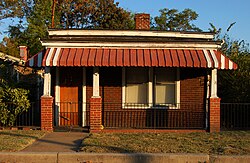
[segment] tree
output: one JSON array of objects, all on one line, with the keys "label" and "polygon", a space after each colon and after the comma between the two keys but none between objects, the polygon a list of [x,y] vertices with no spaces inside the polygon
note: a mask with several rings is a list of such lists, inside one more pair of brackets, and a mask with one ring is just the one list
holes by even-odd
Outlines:
[{"label": "tree", "polygon": [[15,17],[21,18],[26,17],[29,12],[29,7],[32,3],[32,0],[21,0],[23,1],[17,0],[1,0],[0,3],[0,20],[7,18],[17,18]]},{"label": "tree", "polygon": [[131,14],[127,11],[118,6],[120,4],[118,3],[114,3],[114,0],[84,0],[86,1],[78,0],[68,0],[67,3],[62,3],[60,4],[58,9],[61,14],[61,19],[62,27],[65,28],[88,28],[94,29],[92,28],[99,29],[132,29],[134,26],[133,19],[131,19]]},{"label": "tree", "polygon": [[201,31],[200,29],[193,24],[190,23],[198,18],[198,14],[194,11],[190,9],[186,9],[180,12],[179,13],[177,9],[169,9],[165,8],[158,11],[160,11],[160,16],[156,16],[154,19],[155,23],[152,26],[153,29],[161,30],[180,31]]},{"label": "tree", "polygon": [[[228,103],[237,102],[250,102],[250,57],[249,44],[245,43],[245,41],[243,40],[232,40],[227,33],[223,35],[221,33],[222,29],[221,28],[217,29],[214,25],[210,23],[211,27],[209,30],[212,32],[216,33],[216,39],[220,38],[220,39],[224,40],[224,44],[222,46],[220,50],[221,51],[233,61],[238,64],[238,69],[233,71],[227,70],[229,71],[218,71],[218,95],[222,98],[222,102],[230,102]],[[231,24],[230,24],[227,30],[228,33],[232,27],[235,23],[235,22]]]},{"label": "tree", "polygon": [[[31,56],[35,54],[40,51],[42,47],[40,42],[40,38],[47,38],[47,29],[51,27],[52,19],[52,0],[24,0],[16,4],[9,2],[13,2],[9,0],[4,0],[2,3],[2,7],[0,11],[0,19],[11,17],[16,17],[20,18],[20,23],[14,26],[9,26],[9,38],[2,42],[0,46],[0,51],[5,52],[10,55],[17,55],[18,47],[20,45],[24,45],[28,46]],[[69,28],[114,29],[130,29],[134,27],[133,19],[130,13],[122,8],[118,7],[118,3],[116,3],[112,0],[57,0],[55,9],[54,20],[55,28]],[[7,14],[5,11],[9,9],[15,13],[11,14]],[[10,47],[6,43],[7,40],[12,43]],[[15,52],[13,54],[8,52]],[[11,51],[7,49],[13,49]],[[19,7],[16,8],[17,4]]]},{"label": "tree", "polygon": [[18,46],[18,42],[13,38],[4,37],[2,42],[0,44],[0,51],[6,54],[12,54],[12,56],[19,57],[19,49],[17,48]]},{"label": "tree", "polygon": [[221,50],[225,54],[232,60],[236,63],[238,64],[238,69],[234,71],[219,71],[218,75],[219,80],[218,84],[219,90],[219,96],[221,96],[223,102],[250,102],[250,59],[249,46],[243,41],[235,40],[231,40],[227,36],[224,36],[225,40],[225,42]]}]

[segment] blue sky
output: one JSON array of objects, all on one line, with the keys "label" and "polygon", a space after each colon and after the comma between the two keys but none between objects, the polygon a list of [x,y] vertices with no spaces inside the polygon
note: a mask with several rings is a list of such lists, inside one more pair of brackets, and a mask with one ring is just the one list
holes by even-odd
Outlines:
[{"label": "blue sky", "polygon": [[143,12],[151,14],[153,16],[159,16],[159,9],[167,8],[172,9],[174,8],[180,11],[184,10],[185,8],[189,8],[197,12],[199,15],[198,19],[195,21],[193,23],[200,28],[206,32],[210,26],[209,23],[213,23],[217,28],[222,28],[225,32],[231,23],[236,22],[236,23],[231,29],[228,34],[234,39],[240,40],[244,40],[250,44],[250,0],[114,0],[120,2],[119,6],[134,13]]},{"label": "blue sky", "polygon": [[[114,0],[120,2],[119,6],[134,13],[143,12],[151,14],[151,16],[159,16],[159,10],[164,8],[168,8],[170,9],[174,8],[180,11],[184,10],[185,8],[189,8],[197,12],[199,15],[198,19],[195,21],[193,23],[200,28],[206,32],[210,26],[209,23],[213,23],[217,28],[221,28],[225,31],[231,23],[236,22],[236,23],[231,29],[228,34],[229,34],[231,38],[239,40],[244,40],[250,44],[250,0]],[[8,23],[0,23],[1,28],[0,40],[5,35],[3,30],[7,31],[6,30],[7,25],[12,21],[7,21]]]}]

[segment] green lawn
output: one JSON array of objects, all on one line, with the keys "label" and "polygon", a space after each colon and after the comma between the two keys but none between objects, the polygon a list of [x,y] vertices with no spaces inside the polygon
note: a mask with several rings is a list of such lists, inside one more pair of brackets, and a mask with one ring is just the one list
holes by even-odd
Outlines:
[{"label": "green lawn", "polygon": [[231,132],[211,133],[147,133],[136,133],[138,134],[130,133],[110,133],[90,134],[89,137],[83,140],[83,145],[81,151],[85,152],[106,153],[104,152],[119,153],[180,153],[201,153],[208,154],[231,155],[241,155],[250,154],[250,131],[229,131]]},{"label": "green lawn", "polygon": [[10,152],[19,151],[23,149],[32,143],[37,139],[40,138],[45,135],[45,132],[36,130],[30,130],[26,131],[22,130],[12,131],[8,131],[2,130],[4,131],[0,131],[0,152]]}]

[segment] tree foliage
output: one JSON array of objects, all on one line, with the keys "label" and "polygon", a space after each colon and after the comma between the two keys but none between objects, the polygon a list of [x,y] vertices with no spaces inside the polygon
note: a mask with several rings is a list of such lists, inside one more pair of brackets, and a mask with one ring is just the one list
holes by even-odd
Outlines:
[{"label": "tree foliage", "polygon": [[221,50],[232,60],[236,63],[238,64],[238,69],[234,71],[219,71],[219,83],[218,87],[219,91],[219,96],[221,96],[224,103],[225,102],[250,102],[250,58],[249,47],[244,41],[234,40],[230,40],[230,38],[226,36],[224,36],[225,40],[225,42]]},{"label": "tree foliage", "polygon": [[152,28],[155,29],[160,30],[179,31],[201,31],[200,29],[193,24],[191,22],[197,19],[198,18],[198,14],[194,11],[190,9],[184,9],[184,10],[180,12],[176,9],[169,9],[165,8],[161,10],[160,11],[160,16],[156,16],[154,19],[155,23]]},{"label": "tree foliage", "polygon": [[7,18],[16,18],[14,17],[22,18],[26,16],[29,12],[29,7],[32,3],[32,0],[1,0],[0,3],[0,20]]},{"label": "tree foliage", "polygon": [[28,95],[29,91],[21,88],[16,88],[12,82],[11,81],[8,74],[7,73],[7,68],[5,64],[0,64],[1,71],[0,82],[0,123],[1,123],[6,126],[13,126],[15,122],[18,115],[25,111],[29,111],[28,110],[30,106],[30,103],[28,99]]},{"label": "tree foliage", "polygon": [[[218,91],[219,97],[223,98],[222,99],[222,102],[250,102],[250,57],[249,44],[248,44],[243,40],[232,40],[227,33],[223,35],[221,34],[222,30],[221,28],[217,29],[213,24],[209,24],[212,26],[209,30],[217,34],[216,39],[220,38],[220,39],[224,40],[224,44],[222,46],[220,50],[233,61],[238,64],[238,69],[236,70],[218,71]],[[231,24],[230,24],[227,30],[228,33],[232,27],[235,23],[235,22]]]},{"label": "tree foliage", "polygon": [[86,28],[91,29],[95,28],[100,29],[131,29],[134,27],[133,20],[131,17],[131,13],[118,6],[120,4],[118,3],[114,3],[114,0],[84,0],[86,1],[78,0],[67,0],[69,1],[58,2],[59,4],[58,10],[61,15],[60,16],[60,21],[63,28]]},{"label": "tree foliage", "polygon": [[[30,55],[33,55],[40,51],[42,47],[40,42],[40,38],[47,38],[47,29],[51,27],[52,0],[23,0],[20,2],[17,0],[13,0],[13,2],[19,2],[17,3],[13,3],[9,0],[5,0],[0,3],[1,6],[0,11],[0,19],[11,17],[16,17],[20,18],[20,23],[14,26],[9,26],[9,39],[5,39],[0,46],[0,51],[6,52],[7,54],[17,56],[18,45],[25,45],[29,47]],[[55,17],[55,28],[77,28],[100,29],[130,29],[134,27],[132,15],[127,11],[118,6],[118,3],[116,3],[112,0],[56,0]],[[10,42],[13,44],[6,44]]]}]

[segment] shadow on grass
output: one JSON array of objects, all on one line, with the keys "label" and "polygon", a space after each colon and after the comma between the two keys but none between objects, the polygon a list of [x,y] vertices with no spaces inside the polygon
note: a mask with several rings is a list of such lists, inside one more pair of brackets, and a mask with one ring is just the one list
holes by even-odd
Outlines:
[{"label": "shadow on grass", "polygon": [[21,134],[9,132],[1,131],[0,134],[1,135],[14,136],[19,137],[23,137],[36,139],[40,138],[38,136],[34,136]]}]

